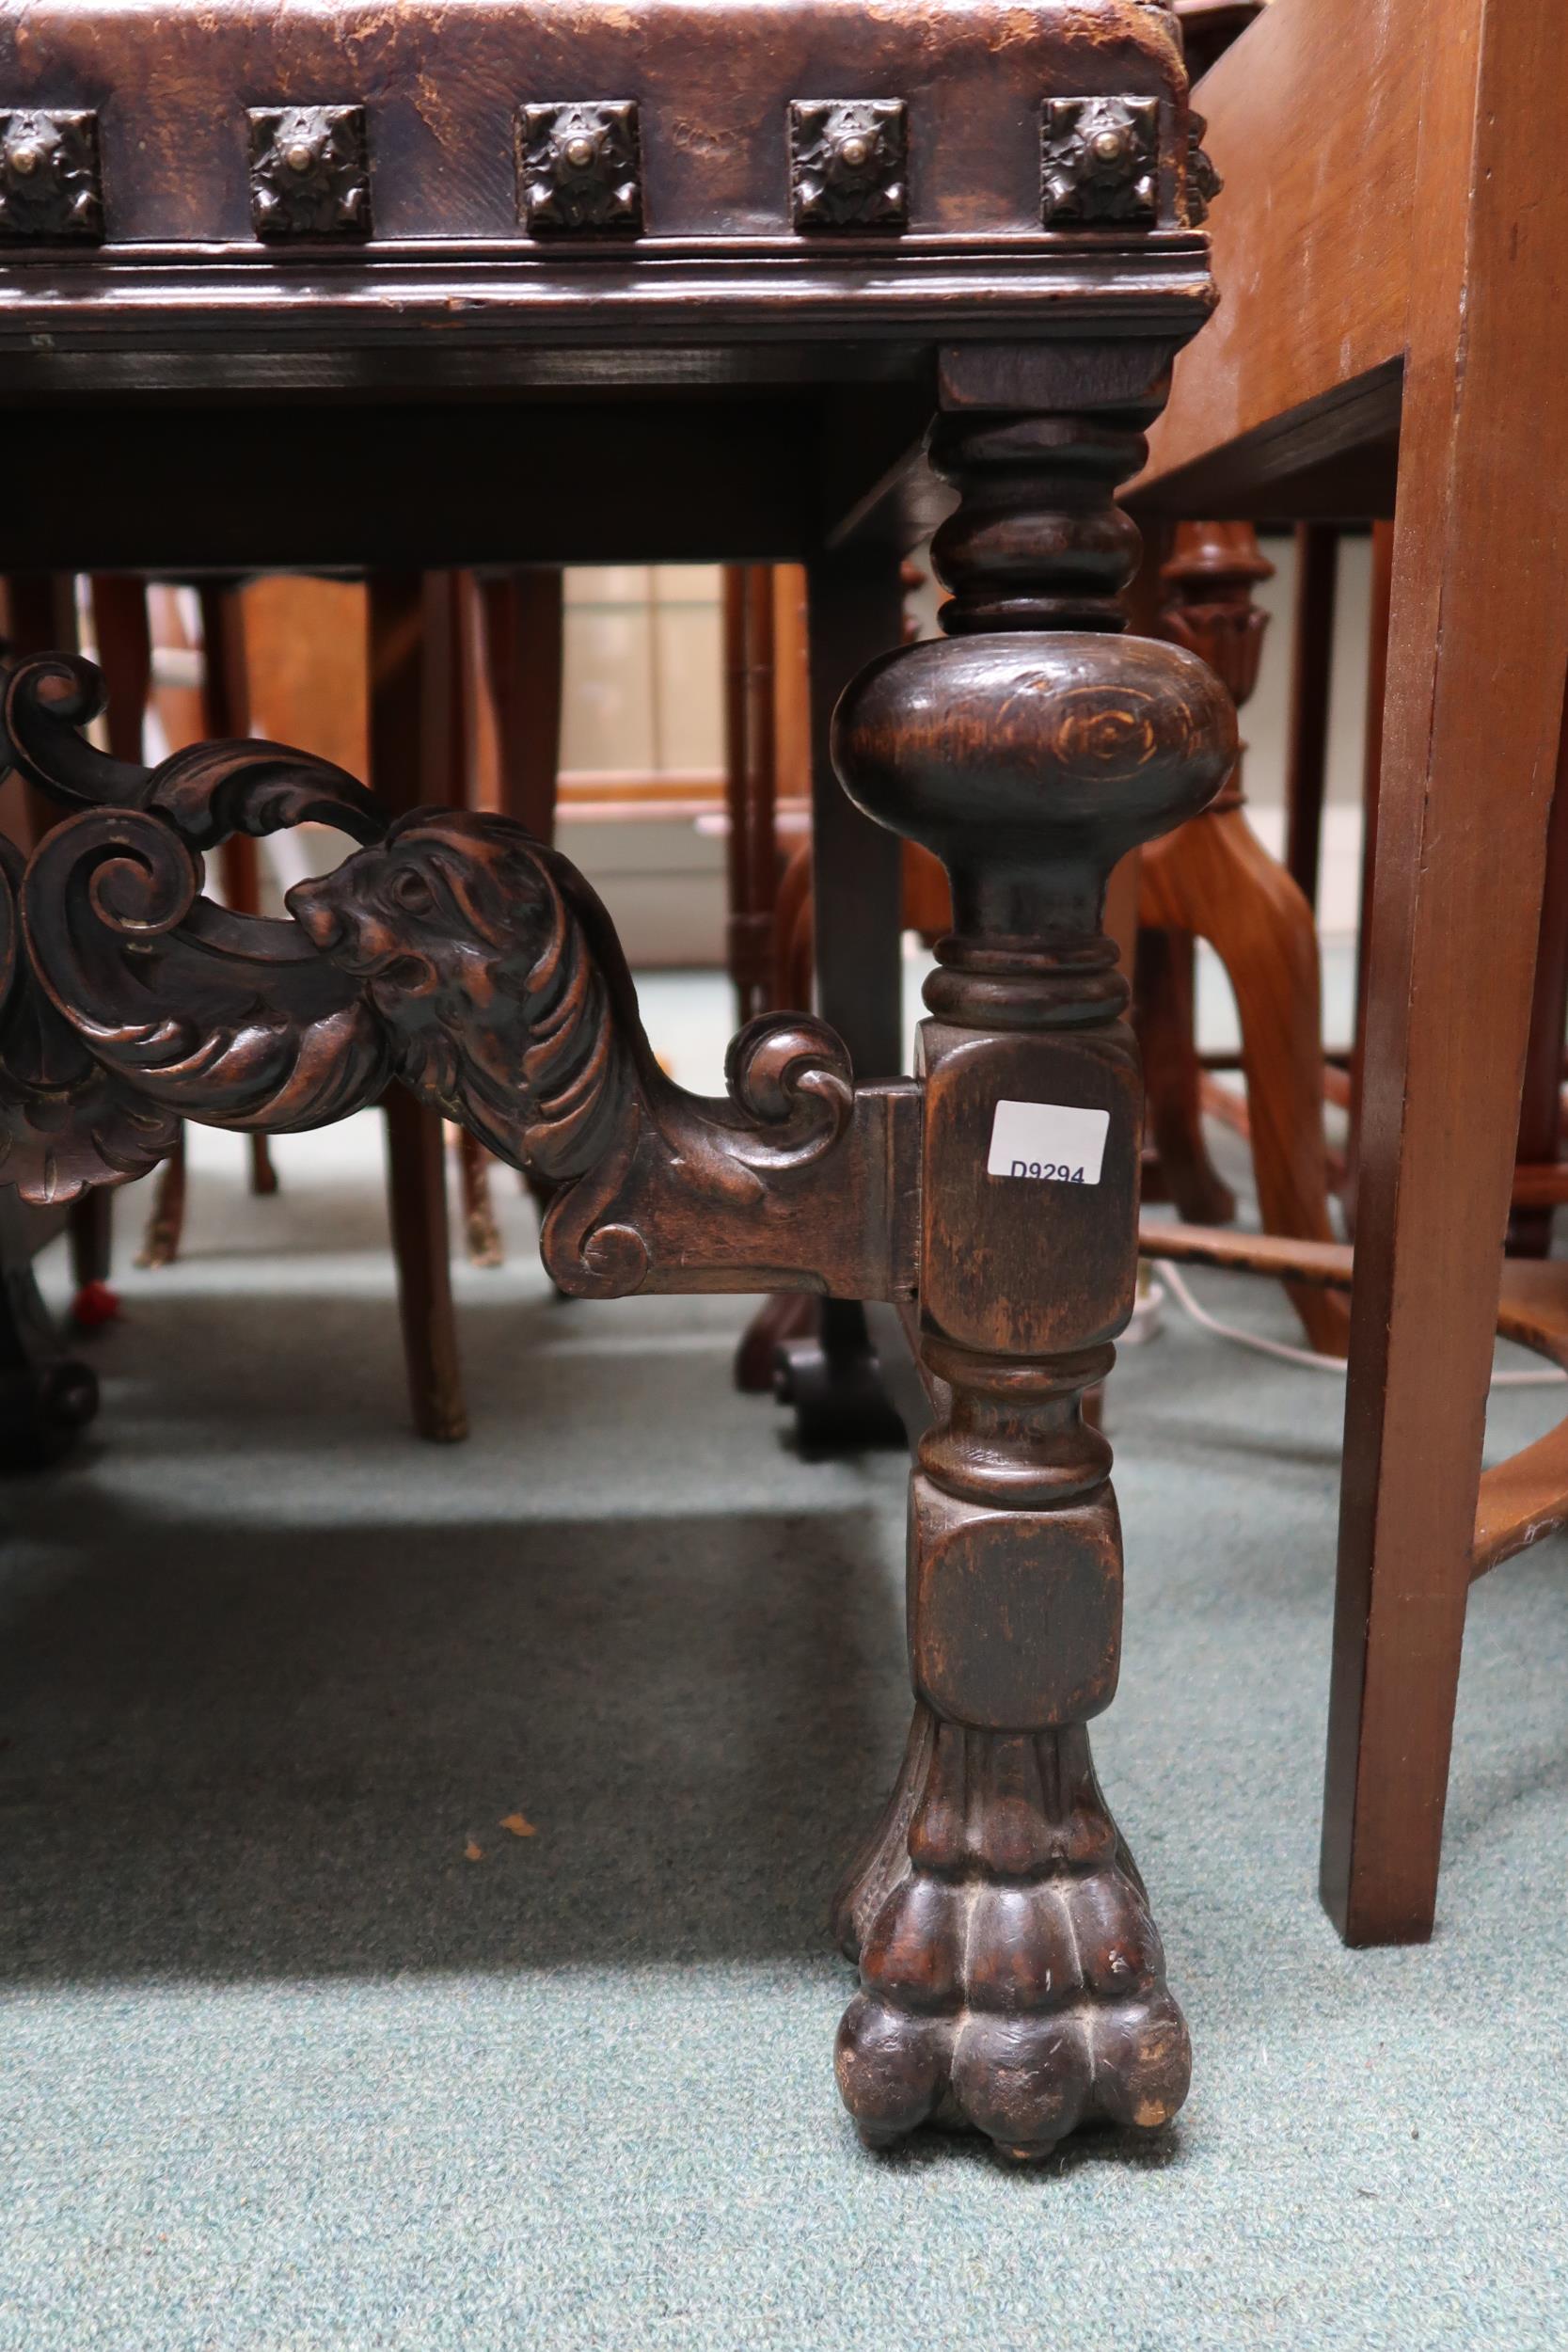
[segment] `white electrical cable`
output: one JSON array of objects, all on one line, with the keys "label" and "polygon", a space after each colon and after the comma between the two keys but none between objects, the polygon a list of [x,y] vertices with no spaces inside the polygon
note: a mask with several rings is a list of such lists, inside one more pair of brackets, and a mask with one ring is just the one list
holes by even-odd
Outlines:
[{"label": "white electrical cable", "polygon": [[[1304,1368],[1344,1376],[1347,1367],[1344,1360],[1273,1340],[1225,1323],[1210,1314],[1198,1302],[1175,1264],[1167,1260],[1154,1260],[1153,1264],[1178,1304],[1201,1327],[1214,1335],[1252,1350]],[[1556,1366],[1529,1371],[1493,1371],[1492,1386],[1522,1387],[1554,1385],[1568,1379],[1568,1371]]]}]

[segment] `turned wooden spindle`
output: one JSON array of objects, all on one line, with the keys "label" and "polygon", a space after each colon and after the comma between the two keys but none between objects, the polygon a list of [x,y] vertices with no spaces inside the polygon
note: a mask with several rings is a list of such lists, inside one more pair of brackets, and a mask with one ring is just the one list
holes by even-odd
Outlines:
[{"label": "turned wooden spindle", "polygon": [[[1230,778],[1199,819],[1149,849],[1140,873],[1139,1029],[1148,1061],[1159,1072],[1150,1121],[1173,1196],[1191,1222],[1229,1221],[1235,1202],[1208,1168],[1201,1138],[1197,1067],[1191,1033],[1193,941],[1204,938],[1220,957],[1236,996],[1246,1089],[1245,1116],[1261,1221],[1265,1232],[1314,1241],[1337,1239],[1329,1213],[1318,941],[1310,905],[1290,873],[1262,845],[1243,810],[1243,744]],[[1239,711],[1254,693],[1269,616],[1253,593],[1275,570],[1249,523],[1196,522],[1180,525],[1161,574],[1160,632],[1198,655],[1219,675]],[[1323,1353],[1343,1356],[1349,1334],[1344,1300],[1312,1285],[1287,1286],[1307,1337]],[[1173,1024],[1171,991],[1180,1002]]]},{"label": "turned wooden spindle", "polygon": [[919,1348],[941,1406],[912,1474],[909,1576],[914,1722],[902,1772],[881,1829],[840,1892],[835,1923],[862,1975],[838,2043],[841,2090],[864,2137],[885,2142],[929,2120],[975,2125],[1013,2156],[1037,2156],[1090,2116],[1151,2128],[1174,2115],[1188,2088],[1189,2048],[1142,1884],[1097,1786],[1085,1724],[1111,1701],[1117,1677],[1122,1556],[1107,1441],[1083,1419],[1085,1392],[1104,1377],[1133,1303],[1142,1102],[1126,985],[1101,923],[1106,877],[1123,852],[1196,813],[1231,770],[1235,710],[1214,675],[1181,648],[1117,635],[1139,540],[1113,493],[1140,465],[1146,410],[1079,415],[948,415],[933,430],[929,455],[961,498],[932,548],[936,571],[951,591],[942,641],[909,646],[873,665],[844,699],[835,737],[840,775],[862,808],[942,858],[953,886],[954,924],[927,988]]}]

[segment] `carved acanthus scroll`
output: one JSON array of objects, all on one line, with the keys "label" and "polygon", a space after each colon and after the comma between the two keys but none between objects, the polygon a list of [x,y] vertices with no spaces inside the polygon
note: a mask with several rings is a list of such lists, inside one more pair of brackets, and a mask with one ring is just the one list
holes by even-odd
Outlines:
[{"label": "carved acanthus scroll", "polygon": [[[138,1175],[170,1148],[179,1119],[266,1132],[322,1126],[374,1100],[395,1077],[504,1157],[560,1185],[543,1237],[546,1263],[562,1288],[579,1294],[800,1287],[847,1296],[912,1295],[918,1097],[911,1085],[854,1089],[846,1049],[825,1025],[802,1015],[755,1021],[733,1042],[723,1100],[694,1097],[664,1075],[642,1031],[630,977],[605,909],[569,863],[503,817],[419,810],[388,826],[371,794],[328,763],[262,741],[198,745],[149,771],[103,757],[78,732],[101,706],[98,674],[85,661],[53,658],[18,668],[5,705],[12,764],[76,813],[45,837],[24,874],[7,867],[0,925],[9,947],[0,1017],[0,1121],[9,1144],[0,1175],[38,1200]],[[331,824],[364,845],[334,872],[289,893],[287,921],[233,914],[202,897],[202,853],[237,831],[256,835],[308,820]]]}]

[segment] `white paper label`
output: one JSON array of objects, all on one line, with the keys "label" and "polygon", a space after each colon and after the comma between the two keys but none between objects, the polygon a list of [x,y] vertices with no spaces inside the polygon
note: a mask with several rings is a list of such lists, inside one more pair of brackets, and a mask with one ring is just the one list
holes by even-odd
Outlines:
[{"label": "white paper label", "polygon": [[1105,1109],[1001,1100],[996,1104],[987,1168],[990,1175],[1037,1181],[1095,1184],[1100,1182],[1110,1115]]}]

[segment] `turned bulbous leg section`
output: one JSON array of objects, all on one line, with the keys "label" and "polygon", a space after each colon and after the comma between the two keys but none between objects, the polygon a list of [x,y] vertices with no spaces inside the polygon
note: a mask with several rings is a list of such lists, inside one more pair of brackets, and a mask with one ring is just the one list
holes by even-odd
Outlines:
[{"label": "turned bulbous leg section", "polygon": [[839,2027],[836,2061],[841,2095],[868,2144],[884,2145],[927,2122],[977,2128],[1016,2159],[1042,2156],[1083,2122],[1150,2129],[1168,2123],[1185,2098],[1192,2065],[1186,2026],[1164,1982],[1163,1952],[1144,1887],[1100,1794],[1083,1725],[1039,1734],[993,1734],[943,1720],[920,1704],[897,1791],[877,1845],[841,1892],[835,1923],[841,1943],[859,1963],[862,1987]]},{"label": "turned bulbous leg section", "polygon": [[1188,2088],[1190,2049],[1143,1885],[1095,1782],[1085,1724],[1113,1699],[1119,1660],[1121,1547],[1105,1438],[1085,1421],[1085,1396],[1104,1380],[1134,1301],[1143,1095],[1124,980],[1101,923],[1105,878],[1122,853],[1197,813],[1222,784],[1235,757],[1235,708],[1211,671],[1185,649],[1114,633],[1137,536],[1110,505],[1113,485],[1139,462],[1133,418],[945,418],[932,436],[931,458],[961,494],[932,551],[956,597],[942,615],[949,640],[909,647],[871,666],[842,701],[834,748],[845,787],[869,814],[940,855],[952,883],[955,924],[926,989],[918,1345],[940,1405],[911,1485],[908,1617],[916,1718],[904,1768],[880,1832],[840,1895],[837,1929],[862,1977],[838,2037],[838,2083],[863,2137],[881,2145],[927,2122],[976,2127],[1011,2157],[1037,2157],[1087,2120],[1153,2130],[1173,2118]]}]

